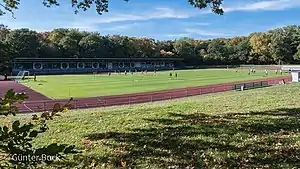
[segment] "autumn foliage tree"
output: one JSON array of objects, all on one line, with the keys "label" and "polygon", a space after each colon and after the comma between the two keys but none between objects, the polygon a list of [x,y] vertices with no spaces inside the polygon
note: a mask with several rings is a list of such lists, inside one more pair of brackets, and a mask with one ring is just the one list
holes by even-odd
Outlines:
[{"label": "autumn foliage tree", "polygon": [[300,43],[300,27],[295,25],[275,29],[265,32],[253,33],[248,36],[242,37],[223,38],[204,40],[198,40],[190,38],[182,38],[175,40],[159,41],[149,38],[140,38],[117,35],[101,35],[96,32],[82,32],[75,29],[55,29],[49,32],[38,32],[27,29],[21,29],[11,30],[4,26],[0,27],[0,73],[8,73],[11,69],[13,59],[17,57],[25,57],[30,58],[34,57],[43,58],[103,58],[155,58],[175,57],[184,59],[183,66],[221,65],[258,64],[295,64],[299,63]]}]

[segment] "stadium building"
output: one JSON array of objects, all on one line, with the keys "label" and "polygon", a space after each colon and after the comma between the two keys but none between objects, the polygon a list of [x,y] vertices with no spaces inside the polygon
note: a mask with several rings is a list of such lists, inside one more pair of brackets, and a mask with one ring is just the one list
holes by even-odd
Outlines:
[{"label": "stadium building", "polygon": [[282,70],[287,71],[289,71],[291,73],[292,77],[292,81],[295,82],[300,82],[300,65],[286,65],[288,66],[284,66],[283,65]]},{"label": "stadium building", "polygon": [[179,68],[183,60],[182,58],[16,58],[14,60],[12,73],[17,74],[21,71],[28,71],[35,74],[62,74],[81,73],[104,72],[120,71],[139,70],[149,70],[147,71],[156,70],[167,70],[175,68]]}]

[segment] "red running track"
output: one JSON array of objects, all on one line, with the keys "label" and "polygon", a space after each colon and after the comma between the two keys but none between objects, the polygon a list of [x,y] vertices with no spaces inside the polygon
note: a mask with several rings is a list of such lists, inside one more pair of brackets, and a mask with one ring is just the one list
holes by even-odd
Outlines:
[{"label": "red running track", "polygon": [[25,93],[30,97],[26,100],[30,101],[34,101],[41,100],[45,101],[47,100],[51,100],[51,99],[43,95],[28,87],[18,83],[14,81],[0,81],[0,97],[3,97],[9,89],[13,89],[16,93],[20,93],[24,92]]},{"label": "red running track", "polygon": [[[75,109],[82,109],[102,107],[120,105],[132,104],[150,102],[166,100],[185,97],[212,93],[223,92],[233,90],[232,86],[235,84],[240,84],[256,82],[257,83],[266,82],[270,85],[279,84],[280,81],[285,80],[285,82],[289,82],[292,80],[291,76],[284,76],[286,77],[273,78],[235,82],[220,84],[210,85],[195,87],[184,88],[165,90],[139,93],[118,95],[107,96],[84,98],[78,98],[74,99],[71,103]],[[68,99],[62,99],[52,100],[44,96],[39,93],[24,86],[15,82],[10,82],[8,87],[16,86],[18,90],[17,91],[25,90],[28,96],[29,96],[29,100],[22,103],[23,104],[18,104],[19,109],[21,113],[30,113],[36,112],[47,111],[51,110],[54,104],[57,103],[64,104],[68,102]],[[0,82],[0,94],[2,90],[2,82]]]}]

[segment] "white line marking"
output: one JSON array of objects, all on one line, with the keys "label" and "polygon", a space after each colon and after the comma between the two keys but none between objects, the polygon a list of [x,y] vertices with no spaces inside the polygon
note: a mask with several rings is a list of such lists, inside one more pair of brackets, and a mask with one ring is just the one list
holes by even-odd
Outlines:
[{"label": "white line marking", "polygon": [[24,104],[24,108],[25,107],[32,112],[34,113],[36,112],[31,109],[24,103],[23,106]]}]

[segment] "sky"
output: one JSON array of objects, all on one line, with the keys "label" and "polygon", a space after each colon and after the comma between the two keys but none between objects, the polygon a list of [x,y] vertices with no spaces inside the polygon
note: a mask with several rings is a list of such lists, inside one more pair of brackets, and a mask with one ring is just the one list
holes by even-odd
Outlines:
[{"label": "sky", "polygon": [[42,0],[22,0],[19,8],[15,13],[15,19],[9,14],[0,17],[0,22],[12,29],[27,28],[40,32],[45,31],[50,31],[56,28],[77,28],[83,31],[89,31],[98,32],[103,35],[114,34],[129,36],[153,38],[159,40],[172,40],[184,37],[188,37],[196,39],[208,39],[221,37],[225,38],[239,36],[246,36],[253,32],[260,32],[289,25],[300,25],[300,0],[224,0],[222,6],[225,12],[224,15],[213,14],[208,8],[200,10],[195,8],[188,4],[188,0],[130,0],[127,2],[120,0],[110,0],[109,8],[109,12],[99,16],[94,8],[74,14],[74,10],[71,5],[71,0],[59,0],[61,6],[48,8],[43,6]]}]

